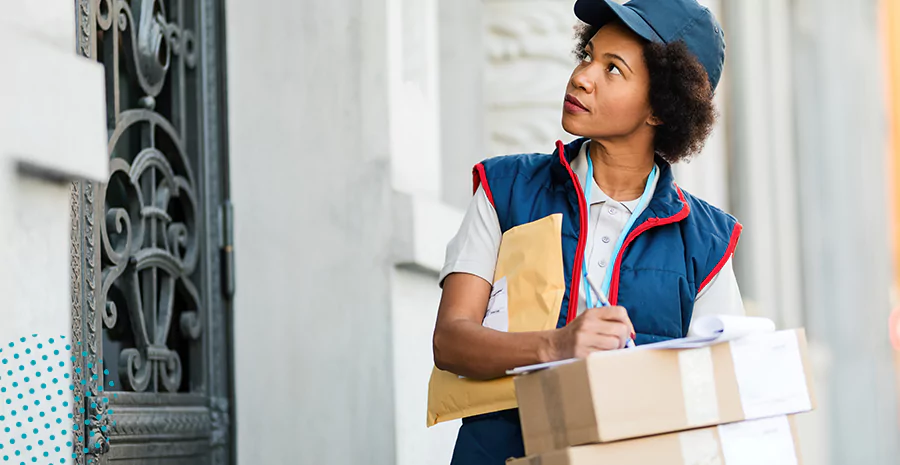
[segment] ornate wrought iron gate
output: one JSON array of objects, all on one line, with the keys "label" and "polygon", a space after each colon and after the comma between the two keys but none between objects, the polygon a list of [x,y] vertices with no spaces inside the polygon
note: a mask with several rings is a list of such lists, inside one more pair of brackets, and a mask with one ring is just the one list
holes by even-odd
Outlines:
[{"label": "ornate wrought iron gate", "polygon": [[230,330],[229,303],[233,286],[230,269],[224,105],[223,2],[212,0],[76,0],[79,53],[103,64],[106,71],[110,173],[106,183],[78,182],[72,184],[72,233],[73,339],[83,347],[82,358],[75,362],[76,405],[73,438],[77,464],[100,463],[154,464],[227,464],[232,462]]}]

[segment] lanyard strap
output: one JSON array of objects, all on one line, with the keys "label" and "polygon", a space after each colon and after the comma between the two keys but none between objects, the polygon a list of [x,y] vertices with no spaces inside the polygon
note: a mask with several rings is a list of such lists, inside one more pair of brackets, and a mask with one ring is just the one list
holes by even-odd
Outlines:
[{"label": "lanyard strap", "polygon": [[[646,182],[644,190],[637,206],[631,214],[614,247],[612,255],[613,261],[608,267],[600,291],[608,295],[615,261],[629,233],[638,217],[642,213],[653,194],[652,190],[659,172],[655,163]],[[593,176],[593,166],[590,154],[590,146],[588,145],[586,155],[588,166],[584,192],[588,215],[586,219],[588,230],[590,227],[591,187],[594,183]],[[599,296],[593,296],[587,279],[588,273],[587,267],[588,257],[588,247],[585,248],[582,271],[582,280],[586,301],[586,308],[594,308],[598,306]]]}]

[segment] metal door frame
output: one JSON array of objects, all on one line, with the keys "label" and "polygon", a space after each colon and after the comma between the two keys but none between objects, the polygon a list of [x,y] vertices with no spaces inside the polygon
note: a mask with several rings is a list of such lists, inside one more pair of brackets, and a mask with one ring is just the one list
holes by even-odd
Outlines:
[{"label": "metal door frame", "polygon": [[[196,222],[201,276],[197,281],[201,303],[196,324],[203,329],[191,349],[191,361],[196,355],[202,362],[184,375],[200,381],[191,385],[190,393],[128,393],[120,391],[115,397],[106,390],[103,357],[104,322],[111,315],[104,293],[104,266],[101,258],[105,232],[110,214],[105,205],[105,184],[86,181],[72,182],[71,189],[72,336],[74,344],[82,346],[85,354],[73,363],[76,402],[73,423],[84,426],[72,432],[77,465],[93,463],[138,463],[195,464],[199,453],[210,464],[230,464],[235,462],[231,296],[234,290],[231,255],[228,173],[224,14],[223,2],[212,0],[172,0],[183,9],[194,8],[194,51],[196,60],[193,70],[199,78],[194,95],[182,95],[183,100],[193,99],[199,136],[192,139],[200,169],[196,173],[197,217]],[[118,11],[120,3],[141,5],[141,0],[76,0],[77,50],[80,55],[96,61],[98,30],[120,27],[119,19],[134,26],[132,17],[112,18],[109,12]],[[118,99],[118,85],[107,84],[109,98]],[[122,122],[110,115],[110,134]],[[110,403],[93,402],[102,391]],[[88,390],[95,395],[86,398]]]}]

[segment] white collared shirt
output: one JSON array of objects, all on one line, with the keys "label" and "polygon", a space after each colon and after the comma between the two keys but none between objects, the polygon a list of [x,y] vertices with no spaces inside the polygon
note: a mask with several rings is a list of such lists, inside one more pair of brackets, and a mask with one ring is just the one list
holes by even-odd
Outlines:
[{"label": "white collared shirt", "polygon": [[[457,235],[448,243],[444,267],[440,274],[440,283],[450,273],[465,273],[475,275],[492,284],[502,235],[497,214],[482,187],[479,187],[467,210]],[[601,190],[592,178],[591,203],[589,210],[590,221],[588,230],[587,253],[588,274],[600,285],[614,259],[612,255],[615,244],[633,211],[638,205],[639,199],[622,202],[612,199]],[[694,317],[713,314],[744,315],[744,307],[730,257],[725,264],[696,298],[693,313]],[[583,144],[581,150],[571,164],[572,169],[580,179],[583,189],[587,172],[586,151],[587,144]],[[584,289],[581,285],[578,294],[578,314],[582,313],[586,308]],[[655,191],[656,183],[655,179],[650,191]]]}]

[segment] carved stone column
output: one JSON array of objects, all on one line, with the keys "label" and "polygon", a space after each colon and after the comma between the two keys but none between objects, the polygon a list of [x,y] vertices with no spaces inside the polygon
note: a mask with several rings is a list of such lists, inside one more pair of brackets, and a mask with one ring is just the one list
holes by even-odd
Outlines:
[{"label": "carved stone column", "polygon": [[570,0],[486,0],[485,5],[485,91],[486,113],[485,118],[488,134],[488,154],[492,155],[552,150],[556,139],[568,140],[572,137],[564,132],[560,124],[562,104],[568,79],[574,66],[572,54],[574,32],[573,27],[577,22]]}]

